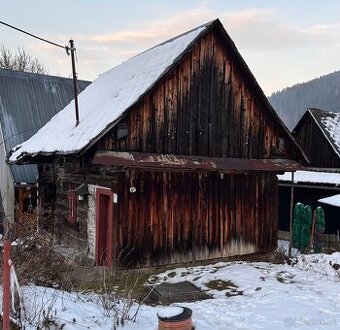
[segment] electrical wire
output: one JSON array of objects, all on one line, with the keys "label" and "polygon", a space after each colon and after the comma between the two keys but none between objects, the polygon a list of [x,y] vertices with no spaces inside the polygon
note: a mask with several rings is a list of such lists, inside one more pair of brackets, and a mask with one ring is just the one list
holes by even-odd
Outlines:
[{"label": "electrical wire", "polygon": [[6,139],[5,139],[0,143],[0,147],[3,143],[4,144],[11,139],[16,136],[23,134],[23,133],[31,131],[40,129],[41,127],[42,126],[39,126],[35,127],[21,131],[21,132],[14,134],[10,136]]},{"label": "electrical wire", "polygon": [[[8,27],[13,29],[30,36],[39,40],[47,43],[65,50],[67,55],[71,55],[72,61],[74,62],[74,58],[76,55],[76,49],[74,46],[73,40],[70,40],[70,46],[68,45],[61,45],[56,43],[40,37],[26,31],[10,24],[0,20],[0,24],[2,24]],[[77,117],[76,125],[78,125],[79,121],[78,103],[77,98],[77,94],[76,80],[77,80],[75,68],[74,63],[73,65],[73,70],[74,92],[75,103],[76,113],[76,119]],[[4,140],[2,144],[5,142]]]},{"label": "electrical wire", "polygon": [[65,49],[67,51],[69,50],[69,46],[64,46],[48,40],[35,35],[24,30],[14,26],[5,22],[0,20],[0,24],[2,24],[6,26],[11,28],[28,35],[32,37],[50,44],[55,46],[61,48]]}]

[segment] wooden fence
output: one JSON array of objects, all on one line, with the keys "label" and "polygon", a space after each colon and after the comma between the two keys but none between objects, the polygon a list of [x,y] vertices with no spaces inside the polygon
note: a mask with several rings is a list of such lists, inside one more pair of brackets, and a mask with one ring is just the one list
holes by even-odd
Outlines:
[{"label": "wooden fence", "polygon": [[[331,252],[334,251],[340,251],[340,234],[338,230],[336,234],[322,234],[322,240],[324,244],[324,249]],[[278,239],[285,240],[289,241],[290,237],[290,233],[287,231],[280,231],[279,229],[278,234]]]}]

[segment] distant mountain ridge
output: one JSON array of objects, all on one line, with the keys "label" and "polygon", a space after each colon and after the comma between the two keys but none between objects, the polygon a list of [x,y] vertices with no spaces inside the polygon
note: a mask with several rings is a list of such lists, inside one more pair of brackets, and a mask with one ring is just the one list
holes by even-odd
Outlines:
[{"label": "distant mountain ridge", "polygon": [[306,82],[297,84],[274,93],[269,97],[269,101],[285,124],[291,130],[294,128],[298,121],[308,108],[316,108],[328,111],[340,112],[340,70]]}]

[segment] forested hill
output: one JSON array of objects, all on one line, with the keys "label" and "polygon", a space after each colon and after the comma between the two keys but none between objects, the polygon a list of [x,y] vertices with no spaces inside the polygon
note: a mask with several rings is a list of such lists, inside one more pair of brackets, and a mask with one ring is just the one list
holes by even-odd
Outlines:
[{"label": "forested hill", "polygon": [[308,108],[317,108],[329,111],[340,112],[340,71],[336,71],[336,72],[322,76],[319,78],[303,83],[297,84],[274,93],[268,98],[270,102],[281,118],[290,130],[294,128],[297,122]]}]

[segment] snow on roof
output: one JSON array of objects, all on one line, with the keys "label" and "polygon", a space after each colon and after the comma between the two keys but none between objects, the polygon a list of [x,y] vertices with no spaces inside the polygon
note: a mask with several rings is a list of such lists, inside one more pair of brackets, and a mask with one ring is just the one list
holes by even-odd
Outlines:
[{"label": "snow on roof", "polygon": [[[294,174],[294,183],[311,183],[328,184],[339,185],[340,183],[340,173],[321,172],[309,171],[296,171]],[[290,172],[286,172],[283,174],[278,176],[279,181],[291,181],[291,174]]]},{"label": "snow on roof", "polygon": [[[327,111],[313,108],[309,108],[306,113],[310,113],[312,117],[334,150],[336,154],[340,157],[340,113],[336,112]],[[298,123],[297,127],[300,124]]]},{"label": "snow on roof", "polygon": [[332,142],[335,147],[337,153],[339,156],[340,146],[340,113],[335,113],[333,112],[321,117],[321,122],[323,125],[325,130],[327,131]]},{"label": "snow on roof", "polygon": [[332,196],[320,199],[317,201],[319,202],[333,206],[340,207],[340,194],[337,194]]},{"label": "snow on roof", "polygon": [[9,162],[14,162],[24,155],[49,154],[58,153],[62,154],[77,153],[87,146],[94,139],[111,128],[114,123],[119,119],[123,112],[137,102],[141,96],[149,90],[157,81],[175,62],[198,37],[212,22],[208,23],[152,48],[131,58],[114,68],[99,76],[86,90],[79,94],[79,111],[80,121],[79,125],[75,127],[75,119],[74,100],[55,116],[30,139],[14,148]]}]

